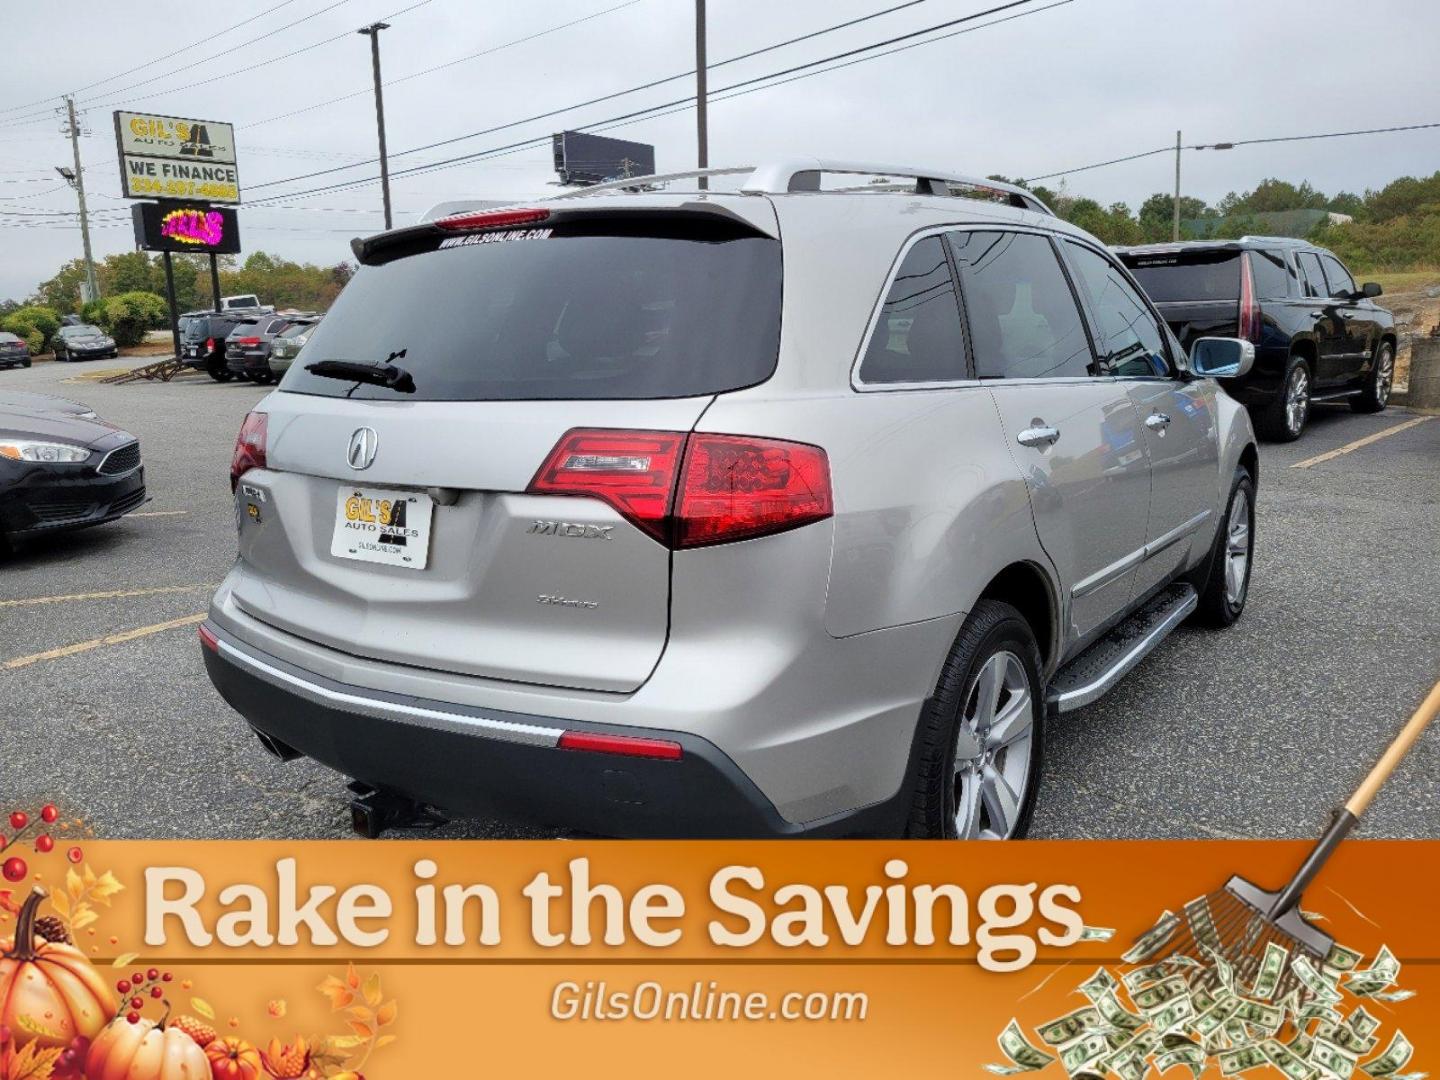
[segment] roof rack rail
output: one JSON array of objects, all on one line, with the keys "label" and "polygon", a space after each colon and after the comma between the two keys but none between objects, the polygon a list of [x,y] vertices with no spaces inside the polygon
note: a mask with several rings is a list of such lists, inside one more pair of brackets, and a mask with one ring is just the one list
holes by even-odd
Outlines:
[{"label": "roof rack rail", "polygon": [[743,194],[773,194],[820,191],[821,177],[824,173],[888,177],[896,176],[914,180],[916,194],[952,196],[951,185],[1001,193],[1013,207],[1055,216],[1051,208],[1027,189],[1010,183],[937,169],[881,163],[857,162],[808,158],[790,158],[754,166],[703,169],[614,180],[557,196],[561,198],[583,197],[593,192],[634,189],[676,180],[715,176],[749,174],[740,189]]}]

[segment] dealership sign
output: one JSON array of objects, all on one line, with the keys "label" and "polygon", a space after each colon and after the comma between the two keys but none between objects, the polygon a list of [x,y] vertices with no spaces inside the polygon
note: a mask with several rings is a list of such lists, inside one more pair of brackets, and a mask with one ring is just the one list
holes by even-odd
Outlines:
[{"label": "dealership sign", "polygon": [[240,203],[240,192],[233,125],[215,121],[150,114],[116,111],[114,117],[124,197],[133,198],[197,199],[223,203]]},{"label": "dealership sign", "polygon": [[137,245],[146,250],[185,253],[235,254],[241,250],[236,210],[228,207],[214,207],[205,203],[163,200],[159,202],[138,203],[131,207]]}]

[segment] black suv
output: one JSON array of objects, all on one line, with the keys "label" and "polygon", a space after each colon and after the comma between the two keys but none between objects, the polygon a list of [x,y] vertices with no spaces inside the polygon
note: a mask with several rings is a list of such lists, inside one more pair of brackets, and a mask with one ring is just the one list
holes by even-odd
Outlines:
[{"label": "black suv", "polygon": [[1117,254],[1132,271],[1187,350],[1195,339],[1208,336],[1238,337],[1252,341],[1257,349],[1254,366],[1245,377],[1222,381],[1227,391],[1251,410],[1259,434],[1275,441],[1292,441],[1301,435],[1313,401],[1347,400],[1357,412],[1377,412],[1385,408],[1393,381],[1397,337],[1392,313],[1372,302],[1382,291],[1377,283],[1360,286],[1334,254],[1297,239],[1247,236],[1235,241],[1203,241],[1116,248]]},{"label": "black suv", "polygon": [[290,326],[293,317],[268,314],[258,314],[238,323],[225,343],[225,357],[231,374],[265,386],[275,380],[269,362],[273,338]]},{"label": "black suv", "polygon": [[185,313],[179,320],[181,351],[180,359],[185,366],[204,370],[217,382],[229,382],[234,375],[227,366],[226,351],[226,340],[237,325],[255,317],[255,311],[233,310],[224,312],[204,311]]}]

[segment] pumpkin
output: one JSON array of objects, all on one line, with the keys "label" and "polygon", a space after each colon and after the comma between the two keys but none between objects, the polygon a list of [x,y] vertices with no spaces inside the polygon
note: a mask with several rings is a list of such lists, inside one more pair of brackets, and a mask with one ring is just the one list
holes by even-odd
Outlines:
[{"label": "pumpkin", "polygon": [[211,1068],[205,1052],[183,1029],[144,1019],[132,1024],[122,1016],[114,1020],[102,1031],[91,1045],[85,1066],[86,1080],[211,1080]]},{"label": "pumpkin", "polygon": [[210,1070],[214,1080],[256,1080],[266,1075],[262,1072],[260,1053],[253,1045],[237,1037],[228,1036],[211,1041],[203,1051],[208,1057]]},{"label": "pumpkin", "polygon": [[117,1005],[110,989],[79,949],[66,944],[49,941],[35,934],[36,912],[45,892],[37,886],[25,902],[18,918],[14,940],[4,944],[0,960],[0,1026],[8,1028],[17,1048],[33,1040],[43,1047],[66,1047],[78,1036],[93,1040],[114,1013]]}]

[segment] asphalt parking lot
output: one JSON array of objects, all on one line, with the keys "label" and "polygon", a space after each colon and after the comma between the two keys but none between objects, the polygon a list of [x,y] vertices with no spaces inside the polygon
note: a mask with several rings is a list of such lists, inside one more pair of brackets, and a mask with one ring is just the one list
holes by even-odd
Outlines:
[{"label": "asphalt parking lot", "polygon": [[[1248,612],[1229,632],[1182,628],[1102,702],[1064,718],[1047,733],[1046,770],[1032,836],[1052,838],[1304,837],[1316,834],[1440,672],[1440,417],[1324,461],[1311,459],[1415,419],[1402,409],[1361,417],[1342,407],[1317,407],[1305,437],[1290,446],[1262,445],[1256,561]],[[105,837],[335,837],[349,833],[342,778],[310,762],[274,763],[208,684],[192,624],[235,555],[234,522],[226,476],[235,433],[245,412],[267,392],[248,383],[219,385],[203,380],[117,386],[67,382],[79,373],[70,365],[45,364],[0,374],[0,388],[56,393],[83,401],[142,438],[151,503],[119,524],[52,539],[0,562],[0,690],[4,700],[0,790],[16,806],[53,800],[86,818]],[[1422,740],[1374,805],[1360,833],[1371,837],[1440,837],[1440,730]],[[535,837],[548,832],[507,822],[466,820],[444,827],[444,836]]]}]

